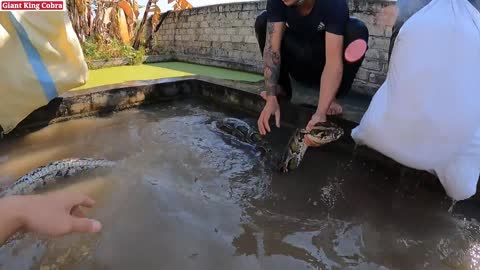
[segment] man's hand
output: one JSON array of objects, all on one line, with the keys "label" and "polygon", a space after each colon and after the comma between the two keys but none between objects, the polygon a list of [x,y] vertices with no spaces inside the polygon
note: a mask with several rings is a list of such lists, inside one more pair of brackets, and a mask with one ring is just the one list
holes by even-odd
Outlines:
[{"label": "man's hand", "polygon": [[258,120],[258,128],[260,132],[261,135],[266,135],[267,131],[270,132],[271,130],[269,124],[269,120],[271,115],[275,115],[276,125],[279,129],[280,125],[280,107],[278,103],[277,98],[276,96],[267,96],[266,101],[267,99],[266,104]]},{"label": "man's hand", "polygon": [[311,119],[308,123],[306,127],[306,131],[309,132],[310,132],[317,123],[321,123],[326,122],[326,115],[322,113],[316,112],[316,113],[312,115]]},{"label": "man's hand", "polygon": [[[315,112],[317,113],[313,114],[311,119],[308,123],[306,129],[307,132],[310,132],[314,126],[318,123],[321,123],[326,121],[326,115],[319,112]],[[307,136],[305,134],[304,138],[305,144],[309,147],[319,147],[320,145],[309,140]]]},{"label": "man's hand", "polygon": [[81,233],[95,233],[101,231],[101,222],[86,218],[81,207],[91,208],[95,203],[92,199],[82,194],[66,192],[57,192],[44,195],[35,195],[18,197],[18,210],[22,211],[21,216],[21,221],[23,229],[27,231],[52,236],[60,236],[76,232]]}]

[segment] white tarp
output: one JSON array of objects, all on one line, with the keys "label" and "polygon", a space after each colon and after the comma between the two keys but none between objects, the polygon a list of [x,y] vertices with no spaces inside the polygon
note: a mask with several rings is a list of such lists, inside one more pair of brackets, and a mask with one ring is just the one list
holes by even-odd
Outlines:
[{"label": "white tarp", "polygon": [[353,139],[360,145],[366,145],[409,167],[430,172],[437,175],[448,195],[455,200],[467,199],[475,194],[480,171],[480,14],[468,0],[434,0],[411,17],[402,27],[396,40],[386,80],[374,96],[370,105],[359,125],[352,132]]}]

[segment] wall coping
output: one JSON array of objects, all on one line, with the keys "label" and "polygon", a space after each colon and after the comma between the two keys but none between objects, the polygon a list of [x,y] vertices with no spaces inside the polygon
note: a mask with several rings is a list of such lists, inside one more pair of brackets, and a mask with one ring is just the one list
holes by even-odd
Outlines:
[{"label": "wall coping", "polygon": [[[234,5],[242,6],[246,4],[255,4],[267,2],[267,0],[257,0],[253,1],[244,1],[240,2],[224,3],[215,4],[203,6],[193,7],[192,10],[207,9],[222,6],[236,6]],[[395,3],[398,1],[396,0],[347,0],[348,2],[363,3],[385,3],[390,4]],[[181,10],[176,12],[182,12],[187,11],[189,10]]]}]

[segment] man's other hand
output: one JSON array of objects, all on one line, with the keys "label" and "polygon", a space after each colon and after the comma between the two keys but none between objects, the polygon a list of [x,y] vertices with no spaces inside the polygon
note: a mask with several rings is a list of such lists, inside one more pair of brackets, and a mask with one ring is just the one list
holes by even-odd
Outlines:
[{"label": "man's other hand", "polygon": [[271,130],[269,124],[269,120],[271,115],[275,115],[276,125],[279,129],[280,125],[280,107],[278,103],[277,98],[276,96],[267,96],[266,99],[266,104],[258,120],[258,128],[260,132],[261,135],[266,135],[267,132],[271,132]]}]

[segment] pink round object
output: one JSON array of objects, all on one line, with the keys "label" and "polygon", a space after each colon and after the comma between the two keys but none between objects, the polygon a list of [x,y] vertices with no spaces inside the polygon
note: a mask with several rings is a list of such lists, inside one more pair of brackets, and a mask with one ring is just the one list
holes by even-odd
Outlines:
[{"label": "pink round object", "polygon": [[345,57],[347,61],[352,63],[357,61],[361,58],[362,58],[365,53],[367,49],[367,44],[364,40],[358,39],[348,45],[345,52]]}]

